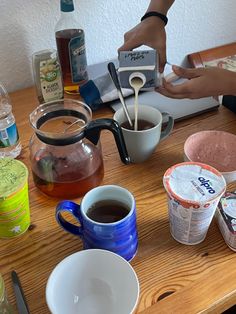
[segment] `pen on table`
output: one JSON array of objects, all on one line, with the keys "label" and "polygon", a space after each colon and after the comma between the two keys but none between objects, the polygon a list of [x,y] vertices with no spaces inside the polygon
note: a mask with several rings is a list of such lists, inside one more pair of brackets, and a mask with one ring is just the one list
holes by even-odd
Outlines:
[{"label": "pen on table", "polygon": [[20,314],[28,314],[30,313],[28,307],[24,294],[19,278],[16,272],[14,271],[12,271],[11,274],[13,286],[14,291],[16,299],[17,307]]}]

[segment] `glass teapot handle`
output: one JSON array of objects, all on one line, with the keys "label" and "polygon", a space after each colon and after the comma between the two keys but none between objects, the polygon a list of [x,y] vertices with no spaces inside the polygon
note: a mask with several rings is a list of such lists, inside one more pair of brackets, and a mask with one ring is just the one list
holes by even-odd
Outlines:
[{"label": "glass teapot handle", "polygon": [[100,137],[100,133],[102,129],[107,129],[113,133],[119,153],[121,159],[123,163],[128,164],[130,163],[130,158],[128,155],[123,135],[122,131],[117,121],[107,118],[103,118],[99,119],[93,120],[85,127],[84,133],[84,137],[91,141],[95,146],[98,142]]}]

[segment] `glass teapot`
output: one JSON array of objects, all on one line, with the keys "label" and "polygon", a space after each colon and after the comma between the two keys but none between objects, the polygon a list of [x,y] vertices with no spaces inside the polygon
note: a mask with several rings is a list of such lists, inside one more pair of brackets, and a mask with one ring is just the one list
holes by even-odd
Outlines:
[{"label": "glass teapot", "polygon": [[90,107],[80,101],[69,99],[63,99],[39,105],[30,115],[30,122],[35,132],[31,138],[30,143],[30,156],[32,172],[35,185],[43,192],[48,195],[59,198],[74,198],[83,195],[89,190],[99,185],[103,179],[104,173],[103,158],[99,138],[102,129],[108,129],[113,133],[122,163],[129,164],[129,159],[120,126],[115,120],[107,118],[92,120],[92,113]]}]

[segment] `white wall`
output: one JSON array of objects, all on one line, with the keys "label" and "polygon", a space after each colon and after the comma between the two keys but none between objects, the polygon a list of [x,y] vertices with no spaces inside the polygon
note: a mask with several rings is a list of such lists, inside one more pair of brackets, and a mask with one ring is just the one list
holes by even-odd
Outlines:
[{"label": "white wall", "polygon": [[[55,48],[54,27],[60,15],[59,8],[59,0],[0,0],[0,79],[10,92],[33,84],[31,58],[33,52],[48,48]],[[176,0],[168,14],[169,22],[167,26],[168,40],[168,47],[167,52],[169,62],[180,64],[188,53],[231,42],[236,40],[236,27],[235,22],[236,0]],[[149,0],[75,0],[78,17],[86,32],[86,41],[88,64],[104,61],[117,56],[117,48],[123,43],[123,34],[137,23],[149,4]]]}]

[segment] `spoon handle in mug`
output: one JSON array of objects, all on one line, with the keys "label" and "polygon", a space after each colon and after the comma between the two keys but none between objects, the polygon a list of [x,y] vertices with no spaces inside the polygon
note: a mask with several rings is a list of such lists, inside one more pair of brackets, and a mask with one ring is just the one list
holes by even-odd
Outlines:
[{"label": "spoon handle in mug", "polygon": [[122,93],[122,91],[119,80],[114,63],[113,62],[109,62],[107,66],[109,73],[116,88],[118,93],[119,98],[123,107],[123,109],[125,113],[127,119],[131,127],[133,126],[133,124],[128,112],[127,106],[125,102],[124,97]]}]

